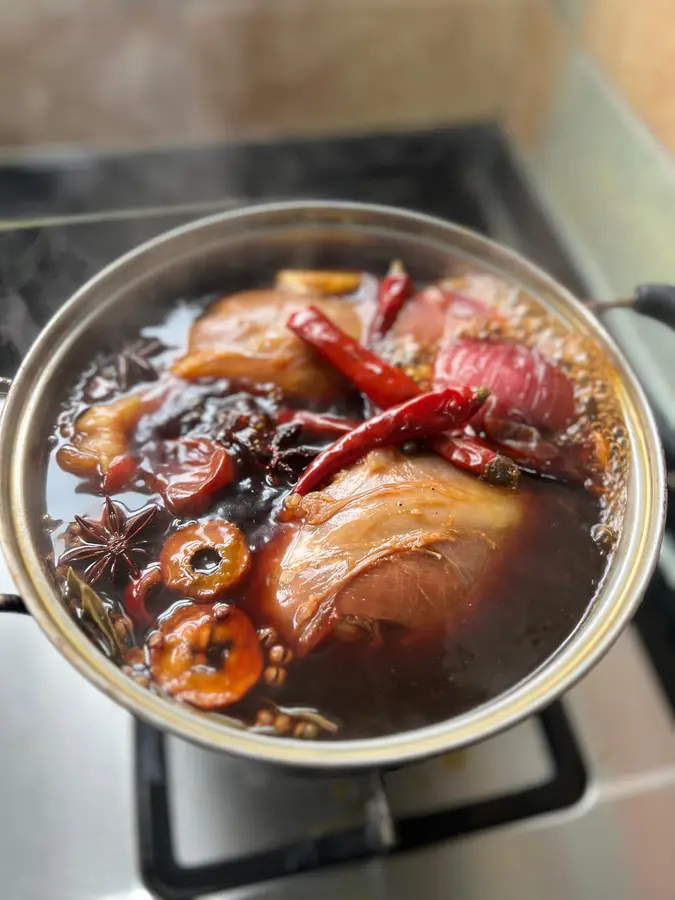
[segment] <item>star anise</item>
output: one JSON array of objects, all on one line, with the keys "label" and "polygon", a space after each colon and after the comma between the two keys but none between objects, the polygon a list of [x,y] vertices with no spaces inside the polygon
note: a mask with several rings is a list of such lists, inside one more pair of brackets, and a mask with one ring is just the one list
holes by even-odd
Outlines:
[{"label": "star anise", "polygon": [[116,355],[113,360],[113,364],[119,389],[124,391],[129,389],[134,384],[140,381],[157,380],[158,372],[148,360],[166,348],[158,339],[151,339],[143,338]]},{"label": "star anise", "polygon": [[158,339],[142,338],[127,348],[113,355],[107,355],[99,362],[84,388],[84,399],[88,402],[102,402],[110,398],[118,391],[126,391],[139,382],[157,380],[158,372],[149,360],[167,348]]},{"label": "star anise", "polygon": [[91,585],[107,574],[113,581],[123,570],[135,578],[141,574],[136,560],[143,562],[149,555],[147,549],[139,545],[143,540],[143,533],[154,519],[159,508],[153,504],[128,517],[122,505],[107,497],[100,522],[87,517],[75,516],[75,521],[79,529],[77,536],[78,543],[63,553],[58,560],[59,565],[85,565],[84,578]]}]

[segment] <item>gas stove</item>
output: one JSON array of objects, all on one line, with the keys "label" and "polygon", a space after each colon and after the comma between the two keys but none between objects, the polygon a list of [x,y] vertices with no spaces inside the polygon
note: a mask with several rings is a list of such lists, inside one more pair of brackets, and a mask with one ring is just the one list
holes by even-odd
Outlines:
[{"label": "gas stove", "polygon": [[[675,861],[671,847],[675,820],[675,578],[666,554],[635,621],[600,665],[561,701],[509,731],[466,750],[391,772],[336,778],[306,778],[204,751],[137,722],[83,680],[56,652],[26,616],[0,616],[0,810],[0,872],[5,896],[14,900],[139,900],[143,898],[302,898],[306,897],[439,898],[596,898],[664,900],[673,896]],[[207,212],[265,199],[305,196],[390,203],[434,213],[485,232],[529,255],[583,297],[583,287],[495,130],[487,126],[422,134],[221,148],[38,163],[0,169],[0,192],[8,218],[0,227],[0,376],[11,377],[37,332],[76,287],[112,259],[146,239]],[[0,590],[12,592],[8,576],[0,570]]]}]

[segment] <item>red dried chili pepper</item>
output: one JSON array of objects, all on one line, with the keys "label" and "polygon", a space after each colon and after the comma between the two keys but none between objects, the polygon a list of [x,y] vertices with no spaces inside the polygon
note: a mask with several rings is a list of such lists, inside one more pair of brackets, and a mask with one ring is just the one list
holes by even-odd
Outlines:
[{"label": "red dried chili pepper", "polygon": [[199,515],[207,511],[217,493],[233,481],[236,473],[233,461],[223,445],[213,440],[195,437],[165,442],[164,446],[168,459],[159,466],[156,473],[146,476],[149,483],[161,493],[169,511],[175,515]]},{"label": "red dried chili pepper", "polygon": [[[311,307],[292,316],[289,326],[302,338],[309,343],[364,395],[381,408],[388,408],[420,395],[421,389],[412,378],[352,339],[317,310]],[[448,435],[433,441],[432,446],[439,454],[457,467],[483,478],[491,483],[516,485],[518,478],[518,469],[510,460],[490,448],[479,439],[468,436],[461,436],[461,447],[458,443],[460,438]]]},{"label": "red dried chili pepper", "polygon": [[459,387],[420,395],[387,410],[366,421],[324,450],[308,467],[297,482],[295,492],[303,496],[329,477],[357,460],[373,449],[399,444],[409,440],[424,439],[462,425],[477,412],[489,395],[488,389]]},{"label": "red dried chili pepper", "polygon": [[275,419],[278,424],[295,424],[300,425],[303,431],[307,431],[320,436],[335,437],[348,433],[360,424],[359,421],[341,417],[300,410],[284,409],[277,412]]},{"label": "red dried chili pepper", "polygon": [[[494,445],[517,461],[519,467],[546,476],[559,480],[583,483],[593,472],[593,459],[587,448],[567,447],[563,450],[538,436],[538,432],[529,426],[520,426],[514,422],[514,436],[509,437],[502,433],[499,441],[493,441]],[[528,430],[533,433],[529,441],[515,440],[516,429]]]},{"label": "red dried chili pepper", "polygon": [[478,437],[459,434],[444,434],[430,439],[430,445],[436,453],[460,469],[470,472],[492,484],[508,487],[515,487],[519,477],[519,466],[512,460],[493,449],[484,441]]},{"label": "red dried chili pepper", "polygon": [[400,261],[393,261],[388,273],[380,283],[375,312],[369,326],[365,343],[368,344],[384,336],[392,326],[405,302],[409,299],[413,292],[413,283]]},{"label": "red dried chili pepper", "polygon": [[420,392],[415,382],[401,370],[387,363],[336,326],[316,308],[310,306],[293,314],[287,324],[290,329],[312,347],[319,355],[333,366],[378,407],[384,408],[411,398]]}]

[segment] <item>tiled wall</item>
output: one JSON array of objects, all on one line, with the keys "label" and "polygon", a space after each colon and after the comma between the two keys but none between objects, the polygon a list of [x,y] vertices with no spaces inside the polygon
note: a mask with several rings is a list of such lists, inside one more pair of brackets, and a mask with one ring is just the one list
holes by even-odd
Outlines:
[{"label": "tiled wall", "polygon": [[[592,293],[601,298],[627,294],[640,282],[657,281],[675,282],[675,0],[524,0],[523,26],[503,113],[506,129],[535,186],[585,275]],[[659,404],[672,411],[671,424],[675,427],[675,336],[664,327],[629,313],[615,313],[612,320],[614,331],[641,375],[652,384],[658,383]]]},{"label": "tiled wall", "polygon": [[302,134],[408,127],[494,117],[500,105],[517,37],[519,0],[0,0],[0,148],[71,143],[112,147],[194,142],[262,133]]}]

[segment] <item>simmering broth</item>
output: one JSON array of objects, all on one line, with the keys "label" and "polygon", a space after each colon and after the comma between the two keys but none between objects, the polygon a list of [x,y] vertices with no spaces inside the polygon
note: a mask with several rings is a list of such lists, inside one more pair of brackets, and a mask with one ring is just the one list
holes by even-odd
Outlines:
[{"label": "simmering broth", "polygon": [[[606,567],[621,519],[624,436],[609,372],[594,348],[565,333],[528,299],[485,275],[406,291],[399,307],[375,327],[387,291],[369,275],[289,272],[256,294],[183,302],[110,357],[94,360],[68,394],[56,424],[47,480],[48,532],[53,545],[55,576],[81,626],[128,674],[152,690],[222,715],[252,729],[304,739],[375,737],[443,721],[489,699],[524,679],[564,643],[588,610]],[[442,398],[452,445],[438,444],[428,408],[411,410],[415,428],[402,438],[405,422],[397,412],[374,443],[383,408],[417,402],[417,394]],[[394,387],[380,371],[371,398],[364,396],[364,359],[350,384],[345,378],[349,334],[407,379]],[[338,372],[312,335],[324,319],[340,327]],[[334,451],[346,434],[359,443],[357,455]],[[314,321],[302,319],[307,307],[319,308]],[[487,400],[475,388],[494,388]],[[471,402],[477,410],[461,419]]]}]

